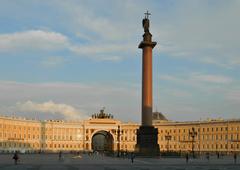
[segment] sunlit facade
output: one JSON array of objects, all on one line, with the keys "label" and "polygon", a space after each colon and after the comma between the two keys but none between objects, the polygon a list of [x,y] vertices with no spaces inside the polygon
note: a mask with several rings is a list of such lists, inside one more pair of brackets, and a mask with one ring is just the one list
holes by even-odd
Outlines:
[{"label": "sunlit facade", "polygon": [[[100,115],[105,113],[101,112],[98,116],[94,115],[90,119],[81,121],[73,121],[51,120],[43,121],[12,117],[0,116],[0,148],[1,152],[9,152],[17,150],[24,152],[33,152],[44,151],[48,152],[69,151],[92,151],[94,147],[93,139],[95,135],[101,132],[106,132],[112,141],[111,144],[112,150],[130,151],[134,151],[136,143],[136,131],[139,127],[139,124],[130,122],[124,123],[119,120],[114,119],[113,116]],[[195,152],[231,152],[240,151],[240,120],[215,120],[184,122],[175,122],[160,118],[160,119],[154,121],[154,126],[158,128],[158,141],[161,151],[172,151],[181,152],[192,151],[193,148]]]}]

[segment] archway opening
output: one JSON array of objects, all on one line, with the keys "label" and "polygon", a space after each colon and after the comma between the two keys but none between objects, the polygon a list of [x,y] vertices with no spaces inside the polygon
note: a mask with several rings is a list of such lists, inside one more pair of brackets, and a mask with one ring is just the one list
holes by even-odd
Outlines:
[{"label": "archway opening", "polygon": [[110,132],[104,131],[99,131],[95,133],[92,138],[92,149],[93,151],[104,152],[112,152],[113,150],[113,137]]}]

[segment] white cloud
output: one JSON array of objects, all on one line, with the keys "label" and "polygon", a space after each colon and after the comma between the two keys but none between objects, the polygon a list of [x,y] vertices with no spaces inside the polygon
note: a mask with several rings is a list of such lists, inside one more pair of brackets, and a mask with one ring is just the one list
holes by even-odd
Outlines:
[{"label": "white cloud", "polygon": [[132,47],[132,45],[126,44],[110,44],[106,43],[108,44],[96,44],[92,45],[78,46],[72,46],[71,49],[74,52],[81,54],[87,55],[91,55],[95,54],[97,55],[107,53],[116,53],[126,51],[130,52],[134,50]]},{"label": "white cloud", "polygon": [[184,98],[188,97],[191,97],[191,93],[186,91],[174,89],[171,89],[169,92],[169,94],[173,95],[175,97],[179,98],[186,97]]},{"label": "white cloud", "polygon": [[36,112],[42,114],[40,113],[53,114],[58,114],[63,115],[65,119],[75,120],[76,119],[85,119],[87,118],[86,115],[85,115],[72,106],[65,104],[61,103],[61,104],[54,103],[53,101],[50,101],[42,103],[36,103],[31,101],[27,101],[25,102],[18,102],[16,105],[16,110],[20,112],[34,113]]},{"label": "white cloud", "polygon": [[[134,24],[129,24],[126,22],[130,22],[135,18],[131,16],[138,14],[136,13],[142,9],[139,9],[140,3],[138,3],[138,8],[136,8],[136,2],[123,1],[119,2],[108,2],[110,1],[101,2],[95,1],[94,4],[86,2],[68,1],[59,0],[48,3],[53,4],[60,8],[64,13],[72,18],[70,23],[73,28],[71,29],[77,30],[77,35],[87,40],[94,40],[90,43],[99,42],[111,42],[122,41],[123,43],[128,42],[132,39],[133,35],[132,33],[136,31],[136,28],[140,28]],[[107,9],[107,10],[103,12],[103,9]]]},{"label": "white cloud", "polygon": [[[239,9],[240,5],[239,1],[223,2],[216,3],[217,7],[209,5],[206,1],[174,1],[172,5],[156,2],[148,3],[147,7],[150,8],[152,14],[151,19],[151,31],[153,35],[153,40],[157,41],[158,45],[155,49],[162,55],[163,53],[174,57],[182,57],[204,63],[226,68],[232,68],[239,66],[239,62],[234,62],[238,59],[239,49],[239,35],[240,23],[235,21],[240,17]],[[117,53],[125,51],[131,51],[141,39],[140,34],[144,33],[141,27],[141,15],[146,8],[146,5],[143,1],[125,1],[110,3],[107,5],[102,6],[96,2],[96,6],[89,3],[81,3],[61,1],[58,5],[67,14],[74,17],[73,27],[78,29],[77,35],[85,39],[90,43],[84,47],[76,47],[80,50],[74,49],[82,54],[85,50],[94,55],[98,55],[98,53],[108,53],[109,50]],[[101,9],[99,12],[99,6],[110,9],[103,16]],[[167,8],[159,11],[155,9],[156,4],[159,8]],[[129,46],[125,46],[126,42],[133,48],[129,50]],[[122,51],[118,50],[122,47],[124,47]],[[111,45],[110,43],[116,44],[116,46]],[[105,46],[100,44],[108,44]]]},{"label": "white cloud", "polygon": [[[17,53],[21,52],[22,54],[33,51],[36,53],[40,50],[41,54],[45,51],[46,52],[67,50],[73,54],[82,57],[87,57],[95,60],[110,61],[118,61],[123,59],[125,54],[133,53],[134,49],[134,45],[128,43],[124,44],[114,43],[108,44],[110,43],[94,43],[86,45],[71,42],[68,37],[60,33],[56,32],[51,32],[43,30],[27,30],[29,31],[4,34],[0,34],[0,52],[11,53]],[[40,63],[44,66],[51,67],[59,65],[64,61],[62,57],[55,56],[51,56],[44,60]],[[115,55],[121,53],[121,55]]]},{"label": "white cloud", "polygon": [[233,82],[233,79],[230,77],[225,76],[221,75],[204,74],[200,73],[191,73],[187,75],[162,75],[161,74],[160,79],[170,81],[181,84],[194,85],[199,85],[199,83],[206,85],[217,84],[229,84]]},{"label": "white cloud", "polygon": [[25,52],[35,50],[56,50],[66,48],[68,44],[68,38],[60,33],[47,31],[41,30],[27,30],[29,31],[11,33],[7,34],[0,34],[0,52],[10,52],[8,53],[15,52],[20,52],[18,51]]},{"label": "white cloud", "polygon": [[[111,44],[105,43],[107,44],[101,44],[83,45],[73,45],[70,47],[70,51],[71,51],[79,56],[82,56],[90,58],[95,60],[104,61],[119,61],[123,59],[126,55],[126,54],[133,53],[133,51],[137,51],[132,48],[133,47],[135,46],[131,44]],[[116,54],[120,54],[121,55],[116,55]]]},{"label": "white cloud", "polygon": [[232,61],[237,59],[239,54],[239,47],[240,33],[239,35],[240,24],[236,19],[240,17],[240,13],[239,9],[240,5],[239,1],[220,1],[216,2],[200,1],[191,1],[188,0],[184,1],[174,1],[174,6],[168,9],[169,12],[161,12],[161,19],[158,23],[158,17],[151,17],[155,20],[152,22],[154,26],[153,33],[161,45],[160,52],[176,57],[184,57],[185,59],[189,59],[226,68],[233,68],[240,65],[237,63],[232,64]]},{"label": "white cloud", "polygon": [[[78,112],[80,109],[80,113],[84,113],[89,116],[97,112],[104,106],[106,107],[106,111],[112,113],[115,117],[125,121],[132,120],[137,122],[140,118],[140,89],[126,85],[118,84],[111,84],[107,83],[103,84],[95,84],[73,83],[65,83],[61,82],[49,83],[22,83],[16,82],[0,81],[0,112],[3,114],[11,114],[16,112],[20,115],[32,118],[34,115],[30,113],[19,112],[14,105],[19,102],[23,104],[27,101],[34,101],[34,104],[42,104],[47,102],[45,101],[54,101],[55,104],[63,104],[73,106]],[[55,116],[59,118],[60,114],[59,115],[50,115],[42,114],[41,119],[51,119]]]},{"label": "white cloud", "polygon": [[169,81],[173,81],[178,82],[182,80],[176,77],[177,76],[167,75],[162,75],[161,74],[160,79]]},{"label": "white cloud", "polygon": [[228,84],[232,82],[233,81],[232,78],[220,75],[216,75],[204,74],[195,73],[191,75],[191,79],[194,81],[197,81],[209,83],[225,84]]},{"label": "white cloud", "polygon": [[[113,61],[116,61],[114,56],[125,57],[121,52],[128,51],[133,52],[141,38],[143,31],[141,27],[141,19],[147,5],[152,14],[151,19],[151,30],[153,35],[153,39],[157,41],[159,45],[155,49],[159,50],[160,54],[164,53],[176,57],[182,57],[204,63],[211,64],[226,68],[233,68],[239,66],[239,36],[240,25],[237,20],[240,16],[239,8],[240,4],[238,1],[223,1],[212,4],[207,1],[175,1],[170,4],[159,2],[152,2],[147,4],[143,1],[100,2],[96,1],[92,2],[82,2],[74,1],[55,0],[44,3],[50,7],[53,6],[61,12],[61,22],[60,26],[67,26],[63,28],[74,34],[82,40],[88,41],[84,45],[72,43],[70,46],[70,50],[78,55],[100,60],[102,55],[109,59],[113,55]],[[68,41],[67,37],[59,33],[39,30],[16,33],[16,36],[20,36],[23,41],[19,42],[20,40],[9,34],[2,35],[0,40],[0,51],[9,51],[17,46],[29,48],[33,47],[44,49],[55,48],[64,44],[61,48],[65,48]],[[32,37],[36,37],[32,44],[25,42],[33,41],[20,35],[28,36],[33,31]],[[51,41],[44,43],[47,37],[53,37],[53,44]],[[10,37],[16,43],[10,43],[5,37]],[[59,44],[55,43],[56,36],[57,35]],[[125,44],[130,44],[131,48]],[[39,39],[36,34],[40,35]],[[4,36],[4,41],[1,40]]]}]

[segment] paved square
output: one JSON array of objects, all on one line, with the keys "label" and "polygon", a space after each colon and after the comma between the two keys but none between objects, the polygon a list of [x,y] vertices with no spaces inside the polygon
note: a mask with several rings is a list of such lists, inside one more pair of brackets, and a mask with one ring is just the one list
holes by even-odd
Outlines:
[{"label": "paved square", "polygon": [[20,154],[20,161],[18,165],[14,165],[12,158],[13,154],[0,154],[0,170],[15,170],[19,169],[24,170],[86,170],[148,170],[240,170],[240,161],[238,160],[236,165],[235,165],[232,157],[228,156],[223,157],[219,159],[215,157],[211,157],[209,162],[204,158],[193,159],[195,160],[190,159],[187,165],[184,158],[163,158],[159,159],[149,158],[136,158],[132,164],[130,159],[116,158],[98,155],[90,156],[86,154],[81,154],[80,156],[71,154],[63,154],[63,160],[59,161],[58,158],[58,154]]}]

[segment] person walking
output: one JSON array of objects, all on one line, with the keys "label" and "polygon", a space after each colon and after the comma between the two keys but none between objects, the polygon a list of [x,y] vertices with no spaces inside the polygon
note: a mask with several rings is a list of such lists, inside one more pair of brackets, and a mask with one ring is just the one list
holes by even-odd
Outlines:
[{"label": "person walking", "polygon": [[62,152],[60,150],[59,155],[59,161],[63,160],[62,159]]},{"label": "person walking", "polygon": [[189,160],[189,156],[187,152],[186,157],[186,162],[187,164]]},{"label": "person walking", "polygon": [[237,162],[237,155],[238,154],[234,153],[234,164],[238,163]]},{"label": "person walking", "polygon": [[134,158],[135,156],[133,152],[131,154],[131,162],[133,163],[134,162]]},{"label": "person walking", "polygon": [[13,157],[15,165],[17,165],[19,158],[17,151],[16,150]]},{"label": "person walking", "polygon": [[209,153],[206,153],[206,157],[209,163],[210,157]]}]

